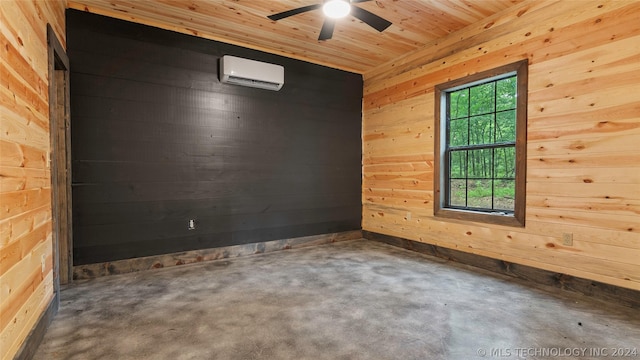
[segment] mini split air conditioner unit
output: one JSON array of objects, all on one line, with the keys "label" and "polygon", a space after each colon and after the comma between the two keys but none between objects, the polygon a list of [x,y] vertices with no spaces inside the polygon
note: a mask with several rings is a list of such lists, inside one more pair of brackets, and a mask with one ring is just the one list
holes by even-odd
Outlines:
[{"label": "mini split air conditioner unit", "polygon": [[220,58],[219,77],[221,82],[277,91],[281,89],[284,84],[284,66],[246,59],[227,55]]}]

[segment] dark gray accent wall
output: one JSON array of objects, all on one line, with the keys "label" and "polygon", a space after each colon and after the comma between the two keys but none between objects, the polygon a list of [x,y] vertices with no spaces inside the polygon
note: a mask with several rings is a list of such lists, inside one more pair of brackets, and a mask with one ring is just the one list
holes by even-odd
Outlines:
[{"label": "dark gray accent wall", "polygon": [[[71,67],[71,88],[74,261],[77,265],[185,251],[360,229],[361,219],[361,124],[362,79],[359,75],[235,46],[73,10],[67,10],[67,44]],[[226,54],[283,65],[285,69],[285,85],[279,92],[222,84],[217,77],[218,59]],[[188,219],[195,219],[196,229],[188,230]]]}]

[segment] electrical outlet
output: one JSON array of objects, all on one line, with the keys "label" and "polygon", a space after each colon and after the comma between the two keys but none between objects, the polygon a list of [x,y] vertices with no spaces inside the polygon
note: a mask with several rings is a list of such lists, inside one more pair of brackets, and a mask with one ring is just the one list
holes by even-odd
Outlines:
[{"label": "electrical outlet", "polygon": [[189,221],[188,219],[188,230],[194,230],[195,228],[195,221],[194,219],[190,219]]},{"label": "electrical outlet", "polygon": [[564,246],[573,246],[573,234],[571,233],[563,233],[562,236],[562,242]]}]

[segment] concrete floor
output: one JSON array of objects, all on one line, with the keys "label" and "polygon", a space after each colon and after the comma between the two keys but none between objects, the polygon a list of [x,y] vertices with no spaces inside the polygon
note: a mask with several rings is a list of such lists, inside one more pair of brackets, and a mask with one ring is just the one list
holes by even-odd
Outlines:
[{"label": "concrete floor", "polygon": [[636,310],[565,293],[551,292],[526,285],[520,281],[367,240],[356,240],[327,245],[101,278],[76,284],[62,292],[61,307],[34,359],[404,359],[598,359],[614,357],[612,348],[640,348],[640,313]]}]

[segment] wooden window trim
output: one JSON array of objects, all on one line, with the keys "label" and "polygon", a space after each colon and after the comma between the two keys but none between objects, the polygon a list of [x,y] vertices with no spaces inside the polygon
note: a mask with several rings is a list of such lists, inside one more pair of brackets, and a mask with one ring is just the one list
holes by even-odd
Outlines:
[{"label": "wooden window trim", "polygon": [[[434,215],[438,217],[510,226],[525,227],[526,189],[526,161],[527,117],[528,71],[528,59],[502,66],[436,85],[435,90],[435,100],[434,127],[435,131],[434,158],[435,171],[434,178]],[[441,161],[444,151],[442,141],[445,141],[446,125],[443,121],[442,111],[447,109],[443,103],[444,94],[454,88],[515,71],[517,75],[517,84],[516,143],[515,147],[516,155],[515,198],[515,206],[513,215],[503,215],[495,213],[467,210],[454,209],[443,207],[445,182]]]}]

